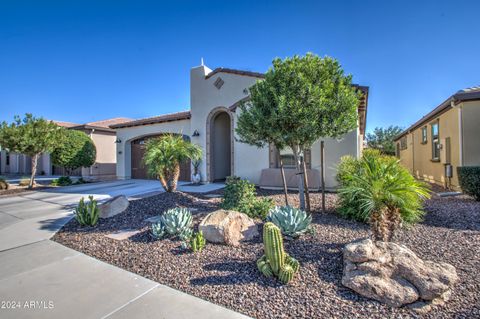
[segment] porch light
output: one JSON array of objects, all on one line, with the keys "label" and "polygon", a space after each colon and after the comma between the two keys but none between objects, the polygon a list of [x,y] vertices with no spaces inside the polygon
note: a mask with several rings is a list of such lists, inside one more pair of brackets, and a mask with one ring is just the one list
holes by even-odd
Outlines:
[{"label": "porch light", "polygon": [[200,134],[198,130],[195,130],[192,135],[192,137],[196,137],[200,136]]},{"label": "porch light", "polygon": [[122,142],[121,141],[118,137],[114,142],[114,143],[118,144]]}]

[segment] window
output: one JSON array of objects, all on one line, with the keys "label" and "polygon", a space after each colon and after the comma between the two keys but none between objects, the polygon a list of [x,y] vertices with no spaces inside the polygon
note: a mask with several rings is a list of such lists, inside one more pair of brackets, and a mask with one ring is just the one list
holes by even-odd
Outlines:
[{"label": "window", "polygon": [[426,126],[422,128],[422,144],[426,144],[427,142],[427,126]]},{"label": "window", "polygon": [[279,152],[279,157],[282,161],[284,166],[284,168],[295,168],[295,160],[292,149],[288,147]]},{"label": "window", "polygon": [[7,166],[10,165],[10,155],[8,151],[6,154],[6,164]]},{"label": "window", "polygon": [[437,161],[441,160],[440,159],[440,152],[439,133],[439,125],[438,121],[435,123],[431,124],[432,146],[432,160]]},{"label": "window", "polygon": [[401,138],[400,141],[400,149],[403,150],[407,149],[407,137],[405,136]]},{"label": "window", "polygon": [[396,154],[397,158],[400,158],[400,143],[396,143]]}]

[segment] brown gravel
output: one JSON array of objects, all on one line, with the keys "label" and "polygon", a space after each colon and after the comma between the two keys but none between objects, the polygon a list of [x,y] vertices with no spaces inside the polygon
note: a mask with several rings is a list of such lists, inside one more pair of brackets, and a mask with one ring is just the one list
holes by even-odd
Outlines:
[{"label": "brown gravel", "polygon": [[[195,254],[182,251],[179,242],[167,239],[156,241],[149,236],[149,225],[143,219],[162,213],[165,209],[177,206],[194,207],[198,209],[194,214],[196,223],[207,213],[218,208],[219,199],[196,201],[202,197],[182,193],[164,194],[133,201],[126,212],[108,220],[103,220],[94,228],[80,228],[74,219],[54,237],[55,241],[99,259],[136,273],[161,283],[256,318],[417,318],[417,314],[405,309],[394,309],[360,296],[341,285],[342,267],[342,247],[350,241],[368,235],[367,225],[344,219],[334,214],[336,194],[327,194],[327,214],[320,213],[320,193],[312,194],[312,210],[316,212],[314,218],[315,235],[306,235],[295,241],[286,242],[285,249],[301,262],[301,269],[295,280],[288,285],[282,286],[274,279],[265,278],[257,271],[255,263],[262,253],[261,238],[237,248],[210,244],[200,253]],[[425,318],[480,318],[480,258],[478,250],[480,242],[480,204],[465,196],[444,198],[435,197],[425,203],[428,213],[424,222],[400,233],[396,240],[410,248],[421,257],[429,260],[449,262],[456,267],[460,278],[451,300],[444,306],[429,313]],[[143,231],[125,241],[116,241],[103,236],[121,228],[139,229]],[[283,194],[273,191],[261,191],[262,195],[271,196],[279,205],[283,204]],[[291,204],[297,204],[296,194],[289,194]]]}]

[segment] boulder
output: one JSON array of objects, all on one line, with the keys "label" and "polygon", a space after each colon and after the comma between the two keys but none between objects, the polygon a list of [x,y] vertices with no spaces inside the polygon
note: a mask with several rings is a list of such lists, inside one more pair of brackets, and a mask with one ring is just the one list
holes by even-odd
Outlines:
[{"label": "boulder", "polygon": [[345,246],[343,255],[344,259],[344,267],[342,281],[343,285],[366,297],[376,300],[394,307],[400,307],[408,304],[413,311],[424,312],[430,310],[432,306],[443,304],[449,298],[453,285],[457,282],[458,278],[455,268],[450,264],[438,262],[424,261],[409,249],[404,246],[389,242],[375,242],[370,239],[364,239]]},{"label": "boulder", "polygon": [[123,195],[119,195],[112,198],[106,201],[102,204],[99,206],[100,212],[100,218],[109,218],[114,216],[123,212],[128,208],[129,204],[129,202],[127,198]]},{"label": "boulder", "polygon": [[208,242],[215,243],[224,243],[233,246],[238,246],[243,241],[248,241],[259,235],[258,228],[254,221],[246,215],[235,211],[218,210],[209,214],[203,219],[199,225],[199,231],[202,231],[205,238]]}]

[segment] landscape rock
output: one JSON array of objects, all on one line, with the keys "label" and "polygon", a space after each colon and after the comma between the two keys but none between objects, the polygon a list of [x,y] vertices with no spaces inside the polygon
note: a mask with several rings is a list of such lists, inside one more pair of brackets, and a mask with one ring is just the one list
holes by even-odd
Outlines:
[{"label": "landscape rock", "polygon": [[123,212],[127,209],[129,205],[129,201],[128,200],[124,195],[120,195],[112,198],[108,200],[99,206],[100,212],[100,218],[109,218],[114,216]]},{"label": "landscape rock", "polygon": [[347,244],[344,249],[344,268],[342,280],[343,285],[366,297],[376,300],[394,307],[401,307],[407,304],[413,310],[422,313],[430,310],[432,306],[443,304],[449,298],[453,285],[459,280],[455,269],[452,265],[440,262],[424,261],[406,247],[390,242],[374,242],[370,238]]},{"label": "landscape rock", "polygon": [[199,231],[202,231],[206,240],[212,243],[224,243],[233,246],[238,246],[241,241],[248,241],[259,235],[258,228],[254,221],[246,215],[235,211],[218,210],[209,214],[203,219],[199,225]]}]

